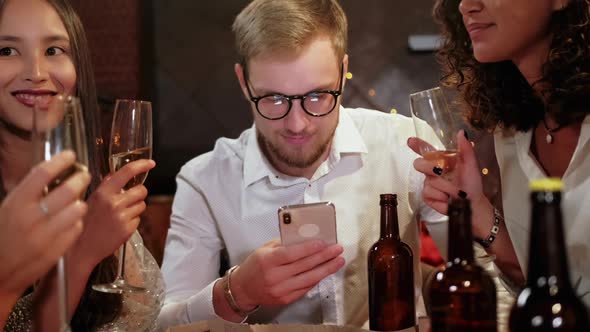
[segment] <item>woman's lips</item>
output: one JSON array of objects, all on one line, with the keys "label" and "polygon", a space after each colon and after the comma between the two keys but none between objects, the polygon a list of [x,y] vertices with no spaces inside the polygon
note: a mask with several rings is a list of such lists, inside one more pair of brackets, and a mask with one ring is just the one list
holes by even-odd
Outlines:
[{"label": "woman's lips", "polygon": [[16,91],[11,94],[22,104],[28,107],[34,107],[36,103],[40,109],[47,109],[52,97],[56,94],[50,91],[27,91],[21,90],[23,91]]},{"label": "woman's lips", "polygon": [[489,23],[473,23],[466,26],[467,31],[469,35],[472,40],[476,39],[485,31],[489,28],[495,24]]}]

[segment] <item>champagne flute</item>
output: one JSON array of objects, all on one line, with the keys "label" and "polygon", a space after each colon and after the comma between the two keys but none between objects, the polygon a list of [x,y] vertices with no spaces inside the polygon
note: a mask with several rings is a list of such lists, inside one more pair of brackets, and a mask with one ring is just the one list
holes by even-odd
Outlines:
[{"label": "champagne flute", "polygon": [[[151,159],[152,153],[152,118],[151,103],[146,101],[117,99],[115,106],[114,115],[112,125],[109,149],[109,161],[111,173],[115,172],[129,163],[141,159]],[[126,244],[123,244],[119,250],[118,263],[118,272],[115,281],[109,284],[105,284],[93,285],[93,289],[101,292],[122,294],[123,293],[140,293],[147,290],[143,287],[132,285],[125,279],[125,266]],[[125,185],[124,190],[127,190],[137,185],[143,184],[147,176],[147,172],[135,176]]]},{"label": "champagne flute", "polygon": [[417,137],[428,143],[420,145],[420,153],[424,159],[435,162],[440,169],[444,170],[442,176],[448,180],[452,180],[457,160],[458,147],[457,149],[456,135],[459,127],[456,122],[447,105],[442,89],[438,87],[410,94],[410,106]]},{"label": "champagne flute", "polygon": [[[85,129],[80,101],[77,97],[57,95],[49,102],[41,100],[36,101],[33,113],[32,138],[33,154],[33,162],[37,163],[51,159],[54,155],[66,150],[72,150],[76,155],[76,160],[73,166],[56,177],[46,188],[45,194],[57,187],[76,172],[81,171],[88,171],[88,154]],[[65,257],[61,257],[52,273],[57,273],[58,303],[58,310],[61,332],[70,331],[67,298],[67,286],[66,263]]]}]

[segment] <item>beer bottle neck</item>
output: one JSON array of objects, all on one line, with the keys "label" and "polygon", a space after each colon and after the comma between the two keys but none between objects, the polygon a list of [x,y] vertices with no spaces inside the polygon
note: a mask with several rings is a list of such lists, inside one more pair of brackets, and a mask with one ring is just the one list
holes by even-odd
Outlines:
[{"label": "beer bottle neck", "polygon": [[381,217],[380,234],[380,238],[387,238],[400,239],[399,232],[398,220],[397,215],[397,210],[396,206],[392,203],[387,202],[381,204]]},{"label": "beer bottle neck", "polygon": [[448,262],[461,261],[473,262],[474,260],[472,231],[471,226],[471,209],[468,201],[466,201],[456,205],[450,204],[448,214],[449,212],[448,257]]},{"label": "beer bottle neck", "polygon": [[529,243],[529,254],[527,283],[530,285],[537,285],[544,280],[551,284],[571,287],[569,279],[568,265],[563,231],[562,216],[560,205],[561,197],[561,192],[532,192],[531,197],[533,202],[532,215],[532,222]]}]

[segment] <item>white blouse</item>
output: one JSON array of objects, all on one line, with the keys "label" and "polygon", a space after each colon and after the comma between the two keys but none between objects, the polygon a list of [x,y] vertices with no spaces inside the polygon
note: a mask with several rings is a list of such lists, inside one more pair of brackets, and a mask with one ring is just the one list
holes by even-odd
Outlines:
[{"label": "white blouse", "polygon": [[[528,184],[531,180],[547,176],[530,151],[532,131],[524,133],[506,129],[502,130],[498,129],[494,134],[495,150],[501,176],[503,206],[506,225],[521,267],[525,275],[528,268],[529,233],[531,228],[530,212],[531,212]],[[562,179],[564,186],[562,196],[562,210],[564,218],[564,231],[571,281],[579,297],[590,307],[590,209],[584,204],[590,204],[590,116],[586,116],[583,122],[579,139],[570,163]]]}]

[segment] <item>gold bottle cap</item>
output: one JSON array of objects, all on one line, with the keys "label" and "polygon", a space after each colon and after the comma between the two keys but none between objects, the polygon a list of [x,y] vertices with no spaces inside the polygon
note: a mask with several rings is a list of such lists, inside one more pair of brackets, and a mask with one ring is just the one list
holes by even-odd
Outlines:
[{"label": "gold bottle cap", "polygon": [[541,179],[537,179],[530,181],[529,185],[530,191],[545,191],[552,192],[561,191],[563,187],[563,184],[560,178],[541,178]]}]

